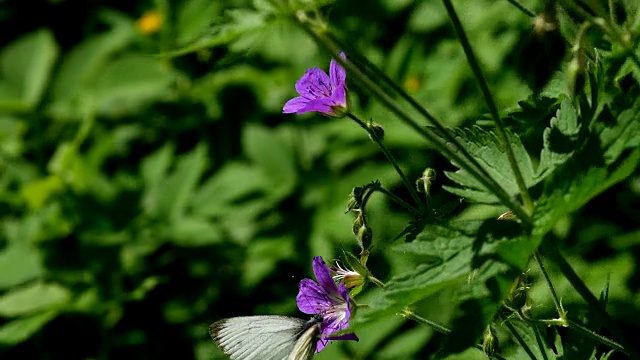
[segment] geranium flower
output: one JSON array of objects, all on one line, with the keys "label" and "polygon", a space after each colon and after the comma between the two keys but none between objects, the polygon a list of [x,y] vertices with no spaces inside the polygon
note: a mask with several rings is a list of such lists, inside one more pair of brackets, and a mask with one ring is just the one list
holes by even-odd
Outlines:
[{"label": "geranium flower", "polygon": [[[292,113],[301,114],[309,112],[318,112],[331,117],[343,117],[348,110],[348,104],[346,82],[346,72],[338,63],[334,58],[330,63],[330,75],[327,75],[323,70],[314,67],[307,70],[303,76],[296,83],[295,87],[300,96],[289,100],[284,106],[283,113]],[[338,55],[345,61],[346,57],[343,52]]]},{"label": "geranium flower", "polygon": [[299,288],[299,292],[296,299],[298,307],[301,311],[307,314],[321,315],[323,320],[321,325],[320,338],[317,343],[316,352],[321,351],[327,344],[331,340],[353,340],[358,341],[357,336],[353,333],[331,336],[332,334],[348,328],[349,324],[348,322],[351,314],[349,294],[345,286],[342,282],[337,287],[328,268],[321,257],[318,256],[313,259],[312,266],[317,282],[307,278],[300,281]]}]

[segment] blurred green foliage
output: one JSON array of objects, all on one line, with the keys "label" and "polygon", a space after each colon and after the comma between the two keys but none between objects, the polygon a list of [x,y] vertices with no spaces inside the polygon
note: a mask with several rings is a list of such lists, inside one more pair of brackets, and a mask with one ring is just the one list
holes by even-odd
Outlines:
[{"label": "blurred green foliage", "polygon": [[[111,1],[39,0],[31,3],[0,1],[0,15],[5,29],[0,36],[0,357],[6,359],[224,359],[209,337],[208,324],[223,317],[256,314],[286,314],[298,316],[294,300],[299,280],[310,275],[310,259],[317,254],[329,260],[358,247],[351,231],[353,218],[345,212],[351,188],[377,180],[403,198],[410,199],[395,172],[360,128],[344,119],[281,115],[282,105],[294,95],[294,83],[309,66],[327,68],[328,57],[295,25],[271,15],[266,0]],[[526,164],[526,184],[543,196],[535,217],[539,240],[550,231],[595,294],[609,286],[608,308],[621,330],[638,331],[640,275],[636,265],[640,256],[640,178],[638,174],[638,71],[622,60],[613,60],[598,74],[616,79],[630,95],[599,91],[604,108],[590,110],[603,116],[598,145],[571,148],[582,132],[574,107],[557,97],[568,91],[567,66],[559,66],[536,99],[521,75],[520,46],[531,34],[530,18],[506,1],[485,0],[456,4],[499,107],[508,121],[520,164]],[[374,304],[357,328],[361,342],[328,346],[317,358],[427,359],[446,345],[467,347],[474,345],[474,337],[453,345],[431,329],[389,316],[413,301],[422,315],[443,323],[465,320],[477,307],[461,315],[449,299],[455,297],[480,308],[486,323],[497,309],[497,301],[477,306],[478,299],[492,295],[485,286],[461,289],[478,245],[471,234],[487,223],[470,222],[456,234],[437,227],[419,234],[415,242],[390,247],[412,218],[409,213],[380,197],[373,197],[366,216],[375,233],[369,267],[378,277],[393,279],[385,296],[373,289],[357,301]],[[341,37],[450,126],[484,124],[487,110],[441,1],[374,0],[365,7],[354,1],[315,1]],[[352,108],[383,125],[387,144],[411,179],[417,179],[427,167],[438,169],[431,200],[438,209],[452,208],[456,220],[494,218],[506,210],[496,205],[459,205],[459,197],[495,204],[495,198],[396,119],[366,92],[351,92]],[[505,262],[489,262],[477,279],[498,279],[495,285],[504,295],[514,274],[505,264],[524,266],[535,246],[514,235],[514,247],[491,247],[507,234],[487,232],[489,252]],[[517,192],[503,154],[493,147],[496,137],[482,129],[452,130],[471,149],[488,148],[485,161],[512,196]],[[536,312],[553,316],[552,302],[542,286],[530,289]],[[556,273],[563,303],[583,315],[588,311]],[[483,352],[470,348],[449,359],[483,359]],[[433,270],[432,257],[444,258],[444,267]],[[544,3],[531,0],[526,5],[541,12]],[[526,358],[511,342],[513,358]],[[600,167],[590,166],[595,155],[601,156]],[[300,6],[312,8],[314,2],[300,1]],[[541,155],[531,161],[526,151]],[[536,336],[523,326],[525,336]],[[560,343],[554,331],[550,341]],[[452,246],[446,237],[459,240]]]}]

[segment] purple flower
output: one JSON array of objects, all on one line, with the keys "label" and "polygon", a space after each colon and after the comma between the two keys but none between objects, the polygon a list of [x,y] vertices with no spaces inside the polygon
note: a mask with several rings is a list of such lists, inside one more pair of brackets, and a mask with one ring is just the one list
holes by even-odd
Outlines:
[{"label": "purple flower", "polygon": [[[328,76],[323,70],[314,67],[307,70],[303,76],[296,83],[296,89],[300,96],[289,100],[284,106],[283,113],[291,113],[302,114],[308,112],[319,112],[325,115],[333,117],[343,117],[348,110],[348,104],[346,82],[346,72],[338,63],[334,58],[330,63],[330,75]],[[341,52],[339,55],[343,60],[347,60],[345,54]]]},{"label": "purple flower", "polygon": [[320,256],[316,256],[313,260],[312,264],[317,283],[311,279],[304,279],[300,281],[299,288],[299,292],[296,299],[298,307],[301,311],[307,314],[321,315],[323,319],[321,325],[320,338],[317,343],[316,352],[321,351],[327,344],[331,340],[353,340],[358,341],[357,335],[350,333],[334,336],[330,335],[348,328],[349,324],[348,322],[351,314],[349,294],[344,284],[340,283],[337,287],[331,276],[330,271]]}]

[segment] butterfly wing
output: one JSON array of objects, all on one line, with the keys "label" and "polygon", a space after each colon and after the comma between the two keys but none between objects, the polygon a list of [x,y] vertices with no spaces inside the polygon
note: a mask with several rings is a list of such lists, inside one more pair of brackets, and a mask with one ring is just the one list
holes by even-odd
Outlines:
[{"label": "butterfly wing", "polygon": [[210,326],[210,335],[222,350],[233,360],[280,360],[287,359],[300,339],[310,330],[306,328],[308,323],[301,319],[283,316],[247,316],[245,317],[236,317],[220,320]]}]

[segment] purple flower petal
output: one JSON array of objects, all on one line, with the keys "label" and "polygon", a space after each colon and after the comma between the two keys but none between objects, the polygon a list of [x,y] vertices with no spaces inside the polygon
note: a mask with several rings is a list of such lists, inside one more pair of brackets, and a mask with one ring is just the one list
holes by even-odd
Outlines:
[{"label": "purple flower petal", "polygon": [[312,68],[307,70],[301,79],[296,82],[296,90],[301,96],[309,99],[328,98],[331,96],[331,80],[327,74],[322,70],[318,68]]},{"label": "purple flower petal", "polygon": [[338,289],[331,275],[330,270],[320,256],[313,257],[312,265],[315,277],[318,282],[330,295],[339,296]]},{"label": "purple flower petal", "polygon": [[346,333],[348,334],[343,334],[335,336],[331,336],[326,338],[328,340],[346,340],[359,341],[359,338],[354,334],[356,333]]},{"label": "purple flower petal", "polygon": [[340,295],[344,301],[346,305],[345,312],[345,316],[347,322],[350,317],[351,313],[350,312],[350,300],[349,293],[345,285],[341,282],[338,289]]},{"label": "purple flower petal", "polygon": [[302,109],[303,109],[308,106],[309,100],[301,96],[289,100],[284,106],[283,109],[283,113],[297,113]]},{"label": "purple flower petal", "polygon": [[[344,68],[333,58],[330,63],[330,76],[332,85],[334,90],[340,88],[344,88],[346,80],[346,72]],[[339,55],[341,59],[346,61],[346,57],[343,51]]]},{"label": "purple flower petal", "polygon": [[310,100],[303,109],[300,110],[296,113],[300,114],[313,111],[328,114],[333,112],[333,104],[330,99],[326,99],[322,99]]},{"label": "purple flower petal", "polygon": [[[346,79],[346,72],[343,67],[339,65],[335,59],[331,59],[329,76],[323,70],[314,67],[307,70],[301,78],[297,81],[295,86],[296,90],[300,96],[290,100],[283,106],[283,113],[293,113],[302,114],[308,112],[318,112],[328,116],[337,117],[343,117],[348,110],[347,88],[345,83]],[[346,60],[344,53],[338,54],[342,59]]]},{"label": "purple flower petal", "polygon": [[296,299],[297,305],[300,310],[301,311],[307,314],[320,314],[327,308],[334,306],[331,299],[323,288],[311,279],[302,279],[299,284],[299,292]]}]

